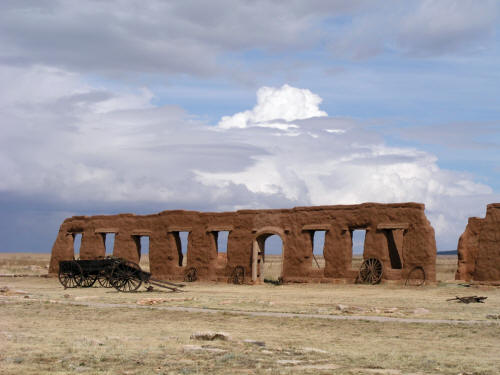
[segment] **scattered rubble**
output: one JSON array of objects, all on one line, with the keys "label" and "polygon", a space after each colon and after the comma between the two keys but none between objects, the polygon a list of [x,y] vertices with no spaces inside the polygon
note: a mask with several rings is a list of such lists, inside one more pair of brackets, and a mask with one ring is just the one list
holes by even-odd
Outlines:
[{"label": "scattered rubble", "polygon": [[299,364],[304,362],[305,361],[297,360],[289,360],[283,359],[285,360],[277,360],[276,362],[277,364],[286,365],[294,365]]},{"label": "scattered rubble", "polygon": [[304,365],[296,367],[295,369],[300,370],[331,370],[340,368],[341,366],[333,364],[312,364],[310,365]]},{"label": "scattered rubble", "polygon": [[387,308],[383,310],[384,313],[388,313],[390,314],[394,313],[398,311],[398,308],[394,307],[392,308]]},{"label": "scattered rubble", "polygon": [[230,340],[230,336],[227,333],[223,332],[217,332],[208,331],[204,332],[197,332],[193,333],[190,337],[190,339],[199,340],[210,341],[219,340],[226,341]]},{"label": "scattered rubble", "polygon": [[215,353],[224,353],[228,351],[220,348],[210,347],[209,347],[197,345],[184,345],[183,347],[183,351],[186,352],[206,351],[208,352]]},{"label": "scattered rubble", "polygon": [[306,353],[315,353],[326,354],[330,354],[330,352],[321,349],[309,347],[303,347],[305,348],[301,348],[301,352],[302,351]]},{"label": "scattered rubble", "polygon": [[142,299],[137,301],[136,304],[141,305],[154,305],[166,302],[167,301],[163,298],[145,298],[147,299]]},{"label": "scattered rubble", "polygon": [[5,287],[0,287],[0,294],[7,296],[20,295],[26,295],[30,294],[28,292],[23,290],[11,289],[7,286],[3,286]]},{"label": "scattered rubble", "polygon": [[367,312],[367,310],[361,307],[355,306],[350,306],[341,304],[337,304],[336,306],[336,310],[340,311],[343,313],[362,313]]},{"label": "scattered rubble", "polygon": [[199,351],[203,349],[202,346],[198,345],[184,345],[183,347],[183,351],[187,352],[192,351]]},{"label": "scattered rubble", "polygon": [[263,347],[266,345],[264,341],[260,341],[249,339],[244,339],[243,342],[247,344],[250,344],[258,346]]},{"label": "scattered rubble", "polygon": [[423,308],[417,308],[413,310],[413,313],[416,315],[422,315],[430,313],[431,312],[427,309]]}]

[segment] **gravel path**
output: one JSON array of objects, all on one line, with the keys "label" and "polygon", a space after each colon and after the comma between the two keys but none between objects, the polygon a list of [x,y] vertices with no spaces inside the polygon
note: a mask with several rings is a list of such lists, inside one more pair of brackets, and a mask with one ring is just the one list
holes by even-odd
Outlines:
[{"label": "gravel path", "polygon": [[464,325],[500,325],[500,320],[463,320],[441,319],[405,318],[376,316],[344,315],[312,314],[302,313],[271,312],[251,311],[224,309],[217,309],[190,307],[170,306],[149,306],[133,304],[102,303],[98,302],[85,302],[46,300],[29,298],[31,299],[17,299],[17,302],[31,302],[35,300],[41,302],[48,302],[60,304],[101,308],[125,308],[146,309],[205,314],[217,314],[221,313],[228,314],[258,317],[298,318],[305,319],[342,320],[380,322],[411,324],[441,324]]}]

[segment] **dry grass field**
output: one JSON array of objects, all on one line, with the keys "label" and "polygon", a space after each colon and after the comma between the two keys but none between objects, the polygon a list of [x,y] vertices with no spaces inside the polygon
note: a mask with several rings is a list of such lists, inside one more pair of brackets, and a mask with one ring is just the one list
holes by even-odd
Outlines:
[{"label": "dry grass field", "polygon": [[[373,286],[340,284],[242,285],[203,283],[188,284],[183,293],[173,293],[156,288],[151,292],[119,293],[113,289],[93,288],[64,289],[56,279],[39,277],[0,277],[0,374],[339,374],[500,374],[500,320],[488,319],[488,315],[500,315],[500,288],[481,286],[464,287],[453,280],[456,256],[438,257],[438,284],[421,287],[407,287],[391,284]],[[0,254],[0,274],[14,273],[35,275],[45,273],[49,255],[27,254]],[[221,331],[228,334],[227,340],[204,341],[190,338],[196,331]],[[489,297],[484,304],[463,304],[446,300],[457,296],[478,295]],[[279,257],[267,259],[268,277],[275,278],[280,268]],[[262,314],[248,315],[248,311]]]}]

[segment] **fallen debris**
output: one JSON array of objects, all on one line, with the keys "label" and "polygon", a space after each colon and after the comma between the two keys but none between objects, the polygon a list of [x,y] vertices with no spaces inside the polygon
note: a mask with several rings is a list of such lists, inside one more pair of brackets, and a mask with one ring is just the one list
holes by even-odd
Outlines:
[{"label": "fallen debris", "polygon": [[187,352],[192,351],[197,351],[202,350],[202,347],[199,345],[184,345],[183,347],[183,351]]},{"label": "fallen debris", "polygon": [[136,304],[141,305],[156,305],[161,303],[170,302],[180,302],[189,301],[193,300],[193,297],[183,298],[161,298],[157,297],[159,298],[149,298],[141,299],[136,302]]},{"label": "fallen debris", "polygon": [[277,280],[264,278],[264,283],[272,284],[273,285],[278,286],[283,284],[283,280],[280,276]]},{"label": "fallen debris", "polygon": [[266,345],[264,341],[260,341],[249,339],[244,339],[243,342],[247,344],[250,344],[258,346],[263,347]]},{"label": "fallen debris", "polygon": [[137,301],[136,303],[139,305],[154,305],[158,304],[163,303],[166,301],[164,298],[149,298],[145,299],[142,299]]},{"label": "fallen debris", "polygon": [[490,314],[486,315],[487,320],[488,319],[491,319],[500,320],[500,314]]},{"label": "fallen debris", "polygon": [[26,291],[13,289],[11,289],[7,286],[5,286],[0,288],[0,294],[7,295],[5,296],[21,295],[25,295],[30,294]]},{"label": "fallen debris", "polygon": [[230,337],[227,333],[221,332],[214,332],[209,331],[205,332],[197,332],[193,333],[190,337],[190,339],[201,340],[210,341],[219,340],[226,341],[230,339]]},{"label": "fallen debris", "polygon": [[418,315],[422,315],[430,313],[431,312],[427,309],[423,308],[417,308],[413,310],[413,314]]},{"label": "fallen debris", "polygon": [[350,306],[341,304],[337,304],[335,309],[343,313],[365,313],[367,310],[361,307],[355,306]]},{"label": "fallen debris", "polygon": [[304,347],[300,350],[306,353],[315,353],[326,354],[330,354],[330,352],[321,349],[309,347]]},{"label": "fallen debris", "polygon": [[341,366],[333,364],[313,364],[309,365],[304,365],[295,367],[296,370],[331,370],[340,368]]},{"label": "fallen debris", "polygon": [[282,360],[277,360],[276,362],[277,364],[286,365],[295,365],[305,362],[301,360],[290,360],[284,359]]},{"label": "fallen debris", "polygon": [[386,308],[382,311],[385,313],[391,314],[397,312],[398,310],[398,308],[394,307],[390,308]]},{"label": "fallen debris", "polygon": [[211,347],[207,347],[196,345],[184,345],[183,347],[183,351],[186,352],[206,351],[208,352],[215,353],[224,353],[228,351],[223,349]]},{"label": "fallen debris", "polygon": [[471,296],[461,297],[457,296],[454,298],[446,300],[449,301],[455,301],[465,303],[467,304],[472,303],[484,303],[484,299],[485,300],[489,297],[479,296]]}]

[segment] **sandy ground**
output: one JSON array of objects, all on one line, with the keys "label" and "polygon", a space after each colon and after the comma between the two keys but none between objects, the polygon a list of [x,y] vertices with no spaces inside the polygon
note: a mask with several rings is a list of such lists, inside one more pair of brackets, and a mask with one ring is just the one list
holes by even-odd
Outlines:
[{"label": "sandy ground", "polygon": [[[8,269],[31,273],[31,277],[0,277],[0,374],[66,374],[70,373],[99,374],[297,374],[499,374],[500,368],[500,316],[500,288],[488,286],[465,286],[452,280],[454,258],[439,258],[438,271],[444,279],[434,285],[415,287],[386,284],[373,286],[361,285],[301,284],[275,286],[266,284],[256,286],[207,283],[189,283],[181,294],[155,288],[151,293],[142,288],[136,293],[119,293],[113,289],[93,288],[64,289],[55,278],[38,277],[48,258],[35,255],[16,255],[15,259],[4,254],[0,258],[0,273],[5,274]],[[206,341],[190,337],[197,331],[225,332],[229,336],[222,340]],[[479,295],[488,297],[484,304],[465,304],[446,300],[458,296]]]}]

